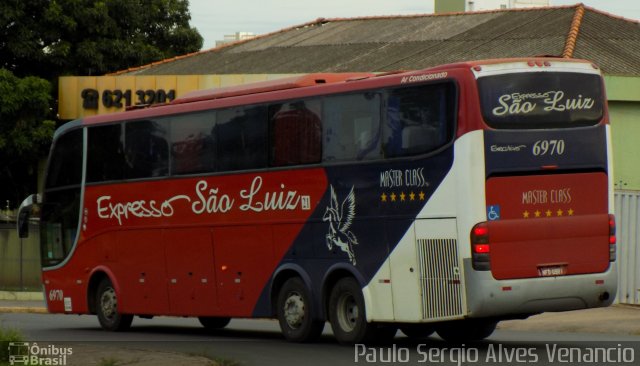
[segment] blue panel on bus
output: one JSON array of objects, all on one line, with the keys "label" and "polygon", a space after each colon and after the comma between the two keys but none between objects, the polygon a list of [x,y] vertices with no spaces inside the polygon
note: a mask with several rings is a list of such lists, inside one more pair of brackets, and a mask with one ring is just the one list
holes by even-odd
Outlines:
[{"label": "blue panel on bus", "polygon": [[[315,300],[321,301],[321,284],[331,266],[343,264],[345,268],[354,268],[364,285],[370,281],[410,227],[420,212],[451,169],[453,162],[453,146],[449,147],[441,152],[425,158],[395,159],[382,162],[363,162],[331,166],[325,169],[329,185],[318,206],[278,267],[288,263],[301,267],[309,275]],[[270,316],[269,283],[265,288],[254,310],[254,316]]]},{"label": "blue panel on bus", "polygon": [[553,168],[559,170],[596,170],[607,171],[607,157],[606,134],[605,126],[566,129],[527,130],[524,134],[522,130],[485,130],[485,144],[486,172],[487,176],[518,172],[522,173],[543,170],[543,168]]},{"label": "blue panel on bus", "polygon": [[495,221],[500,219],[500,205],[492,205],[487,207],[487,217],[489,221]]}]

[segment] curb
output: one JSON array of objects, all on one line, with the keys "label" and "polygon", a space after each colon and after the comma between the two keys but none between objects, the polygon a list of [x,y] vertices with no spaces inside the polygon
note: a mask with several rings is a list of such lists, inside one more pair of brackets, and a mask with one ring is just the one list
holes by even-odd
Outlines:
[{"label": "curb", "polygon": [[41,292],[33,292],[11,291],[0,291],[0,300],[21,301],[44,301],[44,294]]},{"label": "curb", "polygon": [[0,313],[26,313],[45,314],[49,314],[48,310],[46,308],[42,307],[0,307]]}]

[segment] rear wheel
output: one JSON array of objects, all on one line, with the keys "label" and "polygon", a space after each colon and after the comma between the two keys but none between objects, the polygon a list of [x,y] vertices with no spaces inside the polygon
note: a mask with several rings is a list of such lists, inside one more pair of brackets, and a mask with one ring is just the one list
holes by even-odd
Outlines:
[{"label": "rear wheel", "polygon": [[364,300],[359,284],[355,279],[349,277],[339,280],[333,288],[329,300],[329,317],[334,335],[338,342],[342,344],[369,343],[385,343],[391,341],[397,332],[397,328],[380,324],[370,323],[366,322],[366,316]]},{"label": "rear wheel", "polygon": [[400,328],[403,334],[410,338],[418,339],[422,338],[426,338],[433,334],[435,330],[432,325],[420,324],[414,325],[407,325]]},{"label": "rear wheel", "polygon": [[475,341],[482,340],[490,336],[495,330],[498,322],[494,320],[476,319],[469,319],[464,320],[442,323],[441,323],[436,330],[439,336],[445,340],[451,342],[456,342]]},{"label": "rear wheel", "polygon": [[231,319],[227,317],[198,317],[198,319],[201,324],[205,328],[209,330],[212,330],[221,329],[225,327],[229,324]]},{"label": "rear wheel", "polygon": [[286,281],[283,285],[278,295],[277,308],[277,315],[281,330],[286,339],[293,342],[310,342],[316,340],[320,335],[324,327],[324,321],[316,320],[312,319],[312,310],[311,297],[309,291],[302,280],[297,276]]},{"label": "rear wheel", "polygon": [[99,283],[96,293],[96,310],[99,322],[103,329],[111,331],[123,331],[129,328],[133,319],[133,315],[127,314],[120,314],[118,306],[118,299],[114,288],[111,282],[107,277]]}]

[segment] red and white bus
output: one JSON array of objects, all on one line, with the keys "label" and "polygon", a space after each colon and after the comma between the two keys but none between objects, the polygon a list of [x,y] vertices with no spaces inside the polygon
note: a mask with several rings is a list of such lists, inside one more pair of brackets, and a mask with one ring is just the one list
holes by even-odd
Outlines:
[{"label": "red and white bus", "polygon": [[[588,61],[551,58],[528,58],[457,63],[419,71],[390,74],[316,74],[223,89],[194,92],[167,105],[81,119],[62,126],[54,136],[39,212],[44,289],[50,313],[97,314],[102,328],[124,331],[134,318],[161,315],[198,317],[206,328],[222,328],[233,318],[277,318],[287,340],[302,342],[317,338],[328,320],[339,343],[354,343],[394,336],[398,328],[413,338],[436,333],[448,340],[483,339],[491,334],[499,320],[527,317],[535,313],[608,306],[616,293],[616,255],[610,131],[603,81],[599,68]],[[34,201],[32,197],[24,202],[23,214]]]}]

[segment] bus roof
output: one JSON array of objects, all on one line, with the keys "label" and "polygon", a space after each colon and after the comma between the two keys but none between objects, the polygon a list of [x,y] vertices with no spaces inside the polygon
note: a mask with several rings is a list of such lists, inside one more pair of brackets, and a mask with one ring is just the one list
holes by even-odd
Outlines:
[{"label": "bus roof", "polygon": [[[303,90],[309,90],[325,86],[336,91],[335,86],[342,91],[342,85],[347,85],[357,81],[376,80],[384,84],[390,78],[441,72],[465,69],[470,71],[475,67],[480,66],[515,63],[529,64],[532,68],[543,62],[582,63],[590,64],[597,68],[590,61],[555,57],[528,57],[524,58],[492,59],[457,62],[419,70],[402,71],[378,74],[374,73],[316,73],[228,87],[195,91],[189,93],[169,103],[138,108],[133,108],[127,111],[86,117],[81,120],[83,125],[117,121],[128,119],[146,118],[150,116],[179,113],[207,109],[211,107],[197,102],[218,101],[217,105],[223,108],[235,105],[235,98],[243,98],[239,103],[253,103],[253,99],[245,99],[244,97],[255,97],[259,103],[269,98],[260,96],[271,92],[284,93],[298,89]],[[280,93],[280,97],[290,97]],[[306,92],[302,94],[315,94]]]},{"label": "bus roof", "polygon": [[245,95],[305,87],[361,79],[376,76],[372,73],[316,73],[303,75],[234,86],[212,89],[200,90],[188,93],[184,96],[175,100],[170,104],[180,104]]}]

